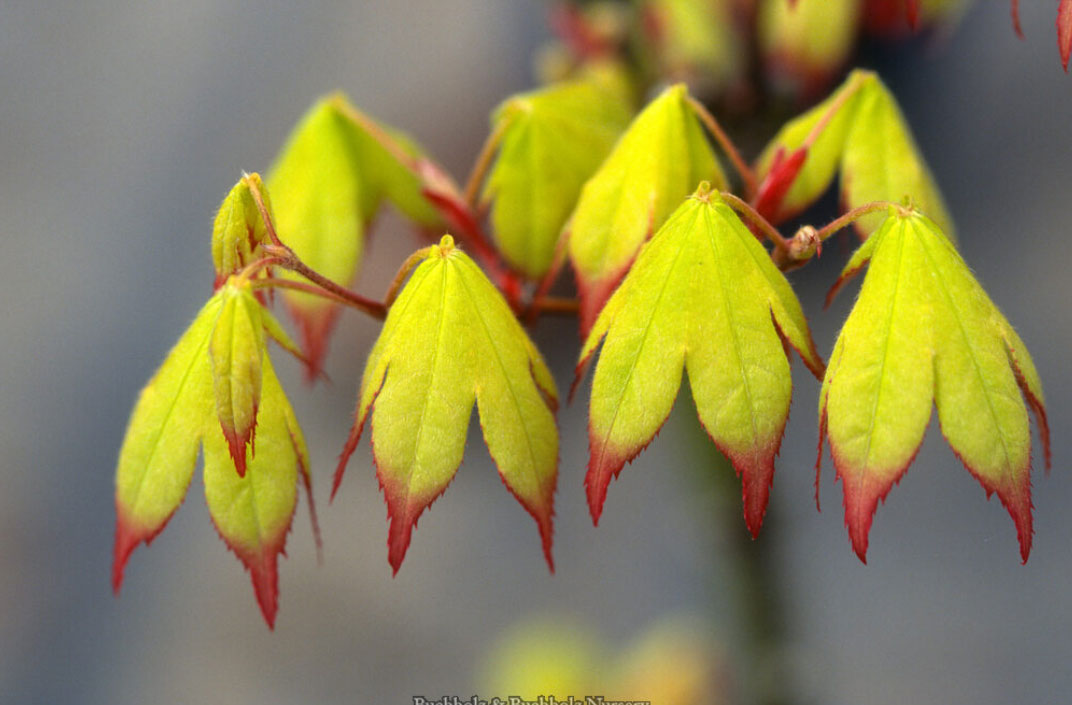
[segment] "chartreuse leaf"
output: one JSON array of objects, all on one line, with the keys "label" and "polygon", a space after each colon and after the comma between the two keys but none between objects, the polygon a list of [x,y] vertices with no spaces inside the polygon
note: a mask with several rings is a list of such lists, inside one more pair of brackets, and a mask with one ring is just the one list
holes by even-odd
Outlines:
[{"label": "chartreuse leaf", "polygon": [[[221,535],[251,571],[257,598],[270,626],[274,621],[276,598],[276,564],[293,512],[298,470],[308,492],[314,536],[319,540],[308,469],[308,455],[300,427],[273,371],[265,345],[265,331],[288,349],[295,349],[273,316],[258,303],[248,280],[233,276],[209,300],[142,392],[132,415],[120,454],[116,479],[117,525],[112,580],[118,593],[127,559],[140,542],[148,543],[160,532],[183,499],[195,467],[199,446],[204,443],[205,481],[210,511]],[[254,456],[252,438],[254,423],[257,439]]]},{"label": "chartreuse leaf", "polygon": [[247,281],[239,285],[229,283],[221,290],[222,304],[209,344],[209,355],[212,365],[216,409],[223,435],[227,442],[238,476],[244,476],[246,469],[246,445],[253,452],[252,443],[262,385],[262,361],[265,346],[264,325],[261,319],[262,308],[253,295],[250,285]]},{"label": "chartreuse leaf", "polygon": [[[775,221],[782,221],[802,211],[823,194],[832,182],[836,171],[840,169],[843,207],[850,209],[877,200],[902,201],[906,196],[923,211],[929,213],[944,231],[952,237],[952,222],[939,191],[918,149],[893,96],[874,73],[857,69],[826,101],[786,124],[764,151],[757,164],[757,175],[763,180],[756,208]],[[856,223],[862,235],[872,232],[881,221],[882,215],[864,217]]]},{"label": "chartreuse leaf", "polygon": [[248,470],[242,477],[235,473],[230,444],[217,426],[206,433],[204,441],[205,468],[204,479],[206,498],[211,517],[220,535],[249,571],[258,603],[269,626],[273,626],[278,604],[277,556],[284,550],[286,536],[290,528],[296,504],[298,472],[307,464],[304,440],[293,422],[293,412],[275,374],[268,356],[264,353],[262,404],[258,415],[257,452],[255,456],[250,448],[242,449],[250,454],[245,462]]},{"label": "chartreuse leaf", "polygon": [[812,94],[826,86],[829,79],[841,70],[854,47],[857,35],[862,4],[857,0],[760,0],[757,19],[759,46],[766,64],[766,69],[776,80],[793,82],[798,90],[805,95]]},{"label": "chartreuse leaf", "polygon": [[828,437],[837,474],[844,482],[846,521],[856,554],[865,560],[872,517],[879,503],[904,473],[922,441],[934,401],[944,435],[959,458],[989,493],[996,492],[1016,523],[1023,560],[1030,551],[1032,528],[1030,489],[1030,437],[1028,416],[1021,389],[1035,412],[1049,464],[1048,428],[1040,380],[1027,350],[999,310],[993,304],[937,224],[918,213],[893,208],[882,226],[863,244],[846,268],[845,278],[871,261],[860,294],[837,340],[823,383],[820,399],[821,436]]},{"label": "chartreuse leaf", "polygon": [[493,132],[501,132],[499,155],[486,183],[483,198],[492,202],[491,219],[495,241],[509,265],[531,278],[540,278],[550,269],[560,233],[578,198],[582,186],[604,159],[629,120],[630,108],[621,92],[613,90],[593,78],[551,85],[545,88],[511,97],[498,107],[492,117]]},{"label": "chartreuse leaf", "polygon": [[[436,225],[441,221],[433,204],[424,197],[420,168],[426,160],[413,142],[403,134],[384,127],[354,108],[341,93],[326,97],[315,104],[295,128],[271,170],[267,183],[275,198],[275,222],[280,237],[311,268],[340,284],[349,284],[357,272],[363,251],[365,227],[375,216],[384,198],[391,201],[404,215],[424,226]],[[298,323],[311,374],[318,371],[326,351],[326,341],[338,312],[333,304],[301,292],[286,291],[286,301]]]},{"label": "chartreuse leaf", "polygon": [[211,243],[212,255],[216,273],[216,286],[221,285],[228,276],[237,272],[261,256],[260,246],[270,241],[266,228],[251,192],[251,185],[260,192],[267,210],[271,213],[271,206],[267,192],[258,173],[243,175],[224,199],[218,211],[214,222]]},{"label": "chartreuse leaf", "polygon": [[799,303],[785,279],[762,246],[721,198],[705,185],[681,205],[641,251],[635,264],[600,314],[582,350],[578,378],[601,342],[603,346],[592,382],[589,423],[590,457],[586,485],[592,518],[598,523],[610,480],[649,443],[669,413],[685,368],[702,425],[742,477],[746,524],[754,536],[759,531],[767,503],[777,454],[788,414],[792,389],[786,343],[794,347],[817,377],[824,366],[817,353]]},{"label": "chartreuse leaf", "polygon": [[741,39],[734,25],[734,9],[732,1],[718,0],[699,2],[692,0],[642,0],[639,4],[645,20],[644,26],[648,31],[647,41],[639,43],[645,59],[653,64],[652,70],[657,75],[687,82],[694,90],[716,92],[725,88],[742,73],[745,54],[742,50]]},{"label": "chartreuse leaf", "polygon": [[148,543],[161,531],[184,497],[195,467],[200,443],[208,419],[214,419],[212,376],[208,348],[222,303],[222,295],[217,292],[202,309],[140,394],[130,419],[119,456],[116,478],[116,501],[117,519],[112,576],[113,589],[118,592],[122,583],[124,567],[130,555],[140,542]]},{"label": "chartreuse leaf", "polygon": [[688,100],[687,88],[682,84],[669,87],[635,118],[596,173],[585,183],[569,227],[569,255],[577,275],[581,304],[581,328],[586,332],[646,239],[659,228],[675,207],[704,179],[720,188],[725,185],[725,178]]},{"label": "chartreuse leaf", "polygon": [[507,487],[538,522],[546,558],[551,565],[553,496],[557,470],[558,439],[552,410],[556,394],[550,372],[500,294],[468,256],[456,249],[450,236],[444,236],[438,246],[432,246],[391,308],[382,332],[371,353],[362,379],[354,426],[342,454],[335,480],[335,490],[371,411],[373,446],[378,478],[386,496],[389,519],[389,562],[397,573],[419,515],[444,491],[461,462],[472,405],[476,402],[485,441]]}]

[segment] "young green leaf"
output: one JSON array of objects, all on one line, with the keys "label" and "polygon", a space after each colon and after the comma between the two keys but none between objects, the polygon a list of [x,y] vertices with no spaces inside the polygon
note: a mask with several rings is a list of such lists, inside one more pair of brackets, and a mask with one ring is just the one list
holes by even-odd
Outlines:
[{"label": "young green leaf", "polygon": [[364,370],[354,424],[337,468],[333,495],[371,411],[372,442],[378,477],[385,494],[390,522],[388,560],[397,573],[418,517],[445,490],[461,462],[472,405],[476,402],[485,441],[505,484],[538,523],[547,562],[552,566],[551,549],[553,499],[557,470],[558,437],[553,414],[556,392],[549,370],[501,296],[470,258],[455,247],[451,236],[444,236],[439,245],[431,247],[392,307]]},{"label": "young green leaf", "polygon": [[261,257],[260,246],[270,241],[266,227],[251,193],[251,185],[261,193],[266,209],[271,212],[269,197],[258,173],[245,175],[236,183],[222,203],[215,218],[212,235],[212,255],[216,273],[216,287],[220,286],[230,276]]},{"label": "young green leaf", "polygon": [[918,214],[892,209],[884,224],[856,252],[833,290],[871,261],[860,294],[838,337],[820,393],[820,462],[823,435],[829,440],[837,476],[843,481],[846,521],[855,552],[865,561],[871,522],[878,503],[905,472],[918,450],[935,403],[942,430],[954,451],[989,494],[996,492],[1016,523],[1022,558],[1026,561],[1031,546],[1030,435],[1028,416],[1021,390],[1035,413],[1049,467],[1049,435],[1041,384],[1030,355],[1003,315],[991,302],[953,246],[934,222]]},{"label": "young green leaf", "polygon": [[[295,347],[269,312],[261,308],[248,282],[232,278],[212,296],[143,391],[131,417],[120,455],[116,479],[117,526],[112,574],[113,589],[118,593],[129,556],[139,543],[149,543],[162,529],[182,501],[192,476],[200,444],[204,443],[205,481],[210,511],[222,537],[251,571],[257,598],[269,626],[273,624],[277,592],[276,561],[292,517],[298,472],[307,491],[314,538],[320,544],[305,442],[293,412],[276,378],[264,343],[265,331],[291,351]],[[256,456],[251,440],[256,423]]]},{"label": "young green leaf", "polygon": [[599,169],[584,186],[569,226],[569,254],[576,273],[581,301],[581,329],[585,334],[616,285],[628,269],[644,241],[659,228],[673,209],[703,180],[709,180],[718,188],[725,186],[725,178],[688,100],[687,90],[683,84],[669,88],[647,106],[633,121]]},{"label": "young green leaf", "polygon": [[149,544],[164,527],[183,499],[193,473],[206,420],[216,418],[213,409],[212,372],[208,354],[208,348],[222,303],[222,295],[218,292],[204,306],[141,393],[131,416],[119,456],[116,479],[116,504],[117,518],[112,581],[114,592],[119,593],[126,563],[139,542]]},{"label": "young green leaf", "polygon": [[784,0],[761,0],[758,7],[757,34],[767,73],[778,83],[791,83],[803,96],[814,95],[826,87],[831,79],[842,70],[855,45],[861,12],[860,0],[799,0],[791,3]]},{"label": "young green leaf", "polygon": [[204,441],[204,480],[207,503],[212,520],[221,537],[250,572],[256,598],[269,627],[273,627],[278,603],[278,556],[284,549],[286,536],[290,528],[296,504],[298,474],[307,464],[304,443],[299,430],[293,423],[293,412],[274,372],[268,354],[263,354],[263,391],[258,423],[257,453],[253,456],[252,447],[242,449],[250,454],[245,463],[249,470],[242,477],[235,473],[230,444],[217,425],[206,433]]},{"label": "young green leaf", "polygon": [[[357,272],[363,251],[364,231],[385,198],[409,218],[426,227],[442,222],[436,206],[425,196],[426,176],[442,174],[407,136],[380,125],[353,107],[341,94],[320,99],[295,128],[271,170],[268,181],[275,200],[275,223],[280,237],[309,267],[338,283],[348,285]],[[301,292],[287,291],[285,297],[289,309],[299,325],[310,376],[315,376],[326,353],[326,343],[339,311],[334,304]]]},{"label": "young green leaf", "polygon": [[691,0],[641,0],[640,6],[648,41],[639,43],[643,59],[650,64],[652,73],[669,80],[686,82],[695,90],[705,95],[723,91],[741,77],[746,53],[733,17],[735,9],[732,2],[721,0],[698,2]]},{"label": "young green leaf", "polygon": [[592,518],[599,521],[610,480],[650,442],[672,408],[684,368],[687,372],[702,425],[742,477],[745,520],[749,531],[757,535],[765,512],[777,454],[788,414],[792,389],[786,343],[794,347],[817,378],[823,369],[800,305],[783,275],[773,264],[767,252],[722,199],[703,185],[692,198],[686,200],[642,249],[634,265],[599,316],[583,348],[577,373],[578,380],[596,349],[603,344],[592,385],[589,422],[590,460],[585,482]]},{"label": "young green leaf", "polygon": [[[857,70],[823,103],[786,124],[764,151],[757,164],[757,173],[763,181],[756,199],[757,211],[777,222],[784,221],[808,207],[830,186],[836,170],[840,169],[843,207],[847,210],[877,200],[901,201],[907,196],[922,210],[930,214],[946,233],[952,235],[952,224],[939,190],[923,160],[893,96],[874,73]],[[856,223],[859,231],[866,235],[878,226],[882,215],[864,217]]]},{"label": "young green leaf", "polygon": [[495,240],[503,256],[510,265],[530,278],[541,278],[550,268],[562,228],[576,202],[582,186],[604,159],[629,120],[631,110],[621,94],[592,79],[557,84],[510,98],[497,108],[492,119],[494,132],[501,132],[501,145],[496,163],[486,183],[483,198],[492,202],[491,218]]},{"label": "young green leaf", "polygon": [[227,442],[238,476],[244,476],[246,469],[246,446],[253,455],[253,437],[261,395],[262,377],[262,360],[265,348],[264,325],[261,320],[261,309],[247,280],[238,285],[229,283],[221,290],[222,303],[209,344],[209,355],[212,365],[216,409],[223,435]]}]

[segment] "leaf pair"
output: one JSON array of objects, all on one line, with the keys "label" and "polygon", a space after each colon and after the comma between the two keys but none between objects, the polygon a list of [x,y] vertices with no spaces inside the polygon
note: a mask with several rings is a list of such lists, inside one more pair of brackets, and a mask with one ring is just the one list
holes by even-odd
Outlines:
[{"label": "leaf pair", "polygon": [[[363,252],[365,227],[375,216],[385,198],[408,218],[423,226],[435,226],[442,222],[437,208],[425,195],[425,170],[437,171],[406,136],[389,131],[355,109],[341,93],[326,97],[314,105],[295,128],[271,170],[268,181],[274,200],[275,223],[280,237],[311,268],[339,284],[348,285],[357,273]],[[308,359],[310,377],[315,375],[324,361],[327,338],[337,317],[337,308],[327,301],[299,292],[286,291],[285,299],[300,328],[302,344]]]},{"label": "leaf pair", "polygon": [[114,591],[119,592],[126,562],[139,543],[149,543],[161,531],[184,498],[196,464],[199,446],[203,446],[205,491],[210,514],[220,535],[250,572],[256,597],[269,627],[274,623],[278,596],[277,562],[293,517],[299,473],[309,495],[315,530],[307,448],[299,425],[276,376],[266,349],[265,333],[293,349],[278,323],[258,302],[248,281],[232,279],[223,285],[205,305],[142,392],[130,419],[119,458],[116,479],[117,526],[112,577]]},{"label": "leaf pair", "polygon": [[[267,213],[271,213],[270,201],[259,174],[245,174],[235,185],[222,202],[214,221],[211,243],[211,252],[216,273],[215,288],[221,286],[229,277],[263,257],[263,245],[271,243],[267,227],[258,206],[255,194],[260,197]],[[271,270],[267,268],[262,273],[268,274]]]},{"label": "leaf pair", "polygon": [[553,500],[557,470],[558,437],[553,414],[556,403],[555,385],[548,368],[496,288],[447,235],[438,244],[423,251],[424,257],[389,312],[383,330],[371,352],[362,379],[354,425],[340,459],[332,494],[337,490],[349,458],[357,444],[366,420],[371,416],[373,450],[379,481],[386,497],[389,519],[389,562],[397,573],[408,547],[412,530],[423,511],[446,489],[462,459],[469,419],[475,401],[485,441],[504,483],[538,523],[547,562],[553,566],[551,555]]},{"label": "leaf pair", "polygon": [[577,276],[581,305],[581,332],[587,333],[603,305],[628,269],[641,246],[700,181],[707,180],[719,189],[725,185],[726,179],[699,123],[684,84],[667,88],[635,118],[596,173],[584,185],[569,226],[569,255]]},{"label": "leaf pair", "polygon": [[792,388],[787,348],[794,347],[817,377],[823,370],[800,305],[783,274],[774,266],[766,250],[723,200],[704,183],[694,196],[683,202],[642,250],[632,268],[600,314],[584,346],[577,371],[578,382],[597,347],[603,345],[592,383],[589,422],[590,459],[585,483],[592,517],[598,523],[610,480],[649,443],[670,412],[685,368],[701,423],[742,478],[746,524],[754,536],[759,531],[767,504],[777,454],[788,414]]},{"label": "leaf pair", "polygon": [[[756,209],[774,222],[781,222],[804,210],[824,193],[839,170],[843,205],[847,209],[882,200],[900,202],[907,196],[923,211],[930,214],[946,233],[952,234],[952,224],[937,186],[923,160],[893,96],[875,74],[857,69],[826,101],[786,124],[767,147],[758,161],[757,172],[763,183],[755,200]],[[857,221],[857,228],[864,235],[875,230],[882,221],[882,214],[874,214]]]},{"label": "leaf pair", "polygon": [[905,472],[919,448],[935,404],[942,430],[955,453],[989,493],[996,492],[1016,523],[1022,558],[1026,561],[1031,547],[1030,438],[1028,414],[1021,392],[1036,415],[1049,468],[1049,434],[1040,379],[1024,344],[981,287],[937,224],[917,213],[894,208],[881,227],[855,252],[831,294],[870,261],[870,266],[856,302],[839,335],[824,378],[820,401],[820,460],[823,435],[828,439],[838,477],[844,482],[845,519],[855,551],[865,561],[871,522],[878,503]]},{"label": "leaf pair", "polygon": [[584,79],[557,84],[535,91],[511,97],[498,107],[492,117],[494,139],[498,138],[500,145],[498,157],[485,185],[483,199],[492,203],[491,218],[494,239],[503,257],[514,268],[533,280],[544,276],[551,267],[562,228],[577,200],[581,187],[601,163],[628,122],[631,112],[628,100],[620,87],[612,86],[613,78],[596,74]]}]

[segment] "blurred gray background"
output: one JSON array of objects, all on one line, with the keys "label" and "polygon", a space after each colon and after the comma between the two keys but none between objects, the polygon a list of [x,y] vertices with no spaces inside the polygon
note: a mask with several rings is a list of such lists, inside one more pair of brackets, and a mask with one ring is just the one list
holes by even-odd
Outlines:
[{"label": "blurred gray background", "polygon": [[[345,315],[326,366],[334,382],[305,389],[292,360],[278,363],[310,443],[325,544],[323,566],[317,565],[303,501],[281,565],[281,609],[274,634],[263,625],[245,572],[214,535],[199,480],[163,535],[133,555],[121,599],[109,592],[114,461],[135,395],[211,290],[208,235],[214,210],[242,170],[265,170],[294,122],[319,94],[341,87],[368,112],[413,134],[461,179],[486,132],[488,112],[503,96],[531,85],[530,56],[546,37],[544,3],[413,0],[341,3],[121,2],[2,2],[0,16],[0,370],[0,701],[21,703],[326,702],[406,704],[413,693],[466,695],[495,637],[528,612],[566,615],[611,642],[629,639],[666,612],[733,612],[720,543],[695,499],[698,427],[686,400],[651,448],[612,485],[602,525],[590,526],[581,485],[585,463],[584,403],[561,411],[562,447],[556,530],[557,576],[548,576],[533,523],[504,489],[475,433],[456,481],[421,522],[403,569],[394,580],[386,561],[386,513],[363,441],[335,504],[326,504],[331,469],[348,427],[359,374],[378,325]],[[1029,563],[1020,566],[1012,521],[960,466],[933,425],[918,459],[876,517],[867,567],[850,550],[828,459],[822,482],[825,511],[817,514],[812,499],[817,384],[795,363],[796,397],[778,468],[768,526],[758,541],[778,557],[778,582],[787,601],[788,659],[802,703],[1056,703],[1072,698],[1072,521],[1067,426],[1072,410],[1069,219],[1072,178],[1072,78],[1060,70],[1053,32],[1054,2],[1021,3],[1026,42],[1014,38],[1005,2],[985,0],[946,43],[884,54],[878,67],[899,98],[959,224],[963,254],[1030,347],[1046,386],[1054,444],[1054,472],[1034,474],[1037,537]],[[793,275],[822,353],[827,355],[854,291],[823,313],[820,296],[845,258],[831,246],[819,264]],[[390,215],[377,224],[358,289],[379,296],[401,258],[420,243]],[[577,348],[570,325],[547,320],[533,332],[565,389]]]}]

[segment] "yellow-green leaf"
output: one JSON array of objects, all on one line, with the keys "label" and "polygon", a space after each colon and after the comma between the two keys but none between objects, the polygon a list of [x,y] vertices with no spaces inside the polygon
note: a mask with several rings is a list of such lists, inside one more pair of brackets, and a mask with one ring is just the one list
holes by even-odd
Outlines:
[{"label": "yellow-green leaf", "polygon": [[577,275],[581,304],[581,326],[585,333],[647,238],[662,225],[668,215],[705,179],[719,188],[725,186],[725,178],[688,100],[685,85],[676,85],[663,92],[636,117],[598,170],[585,184],[569,226],[569,254]]},{"label": "yellow-green leaf", "polygon": [[640,44],[644,59],[653,65],[652,71],[662,77],[685,82],[702,95],[721,92],[740,76],[745,64],[745,56],[739,31],[734,22],[733,0],[707,0],[703,2],[692,0],[642,0],[639,4],[645,20],[644,28],[648,30],[646,40]]},{"label": "yellow-green leaf", "polygon": [[[295,129],[270,172],[268,183],[274,202],[275,225],[279,236],[309,267],[337,283],[348,285],[355,275],[363,249],[365,223],[374,215],[367,211],[365,188],[359,168],[353,128],[330,100],[325,99],[313,106]],[[338,308],[322,299],[300,292],[287,291],[284,297],[298,324],[302,345],[313,366],[311,373],[318,369],[326,352],[326,339],[335,321]]]},{"label": "yellow-green leaf", "polygon": [[853,49],[857,38],[862,4],[857,0],[760,0],[757,18],[758,44],[764,60],[766,70],[776,84],[791,84],[802,95],[811,95],[825,88],[831,78],[841,71]]},{"label": "yellow-green leaf", "polygon": [[607,155],[630,118],[630,109],[620,92],[611,90],[594,78],[558,84],[510,98],[497,108],[492,118],[494,131],[501,131],[501,145],[498,157],[485,186],[483,199],[492,201],[491,219],[494,238],[503,256],[510,265],[530,278],[541,278],[550,268],[561,231],[578,198],[582,186]]},{"label": "yellow-green leaf", "polygon": [[161,531],[184,497],[195,467],[200,442],[208,419],[214,419],[212,371],[208,354],[208,348],[222,303],[222,295],[217,293],[202,309],[141,393],[131,416],[119,456],[116,478],[116,501],[117,519],[112,582],[117,593],[122,583],[124,566],[138,543],[148,543]]},{"label": "yellow-green leaf", "polygon": [[299,469],[306,463],[304,441],[294,435],[293,412],[275,374],[267,354],[263,354],[263,395],[258,417],[257,452],[255,456],[250,448],[243,448],[249,455],[245,462],[248,470],[242,478],[236,474],[229,443],[217,425],[206,432],[204,442],[205,467],[204,478],[206,497],[211,518],[221,537],[249,570],[257,601],[269,626],[273,627],[278,603],[277,557],[282,553],[295,509]]},{"label": "yellow-green leaf", "polygon": [[[756,210],[775,221],[783,221],[805,209],[827,190],[838,168],[840,172],[843,208],[850,209],[877,200],[900,202],[908,197],[914,205],[932,216],[948,236],[953,237],[952,224],[940,192],[923,159],[893,96],[874,73],[857,69],[826,101],[786,124],[764,151],[757,164],[757,174],[762,181],[756,200]],[[882,215],[872,215],[857,221],[857,229],[864,235],[873,231],[881,221]]]},{"label": "yellow-green leaf", "polygon": [[843,481],[847,524],[853,545],[861,560],[865,560],[869,531],[877,505],[906,471],[922,441],[934,402],[943,432],[956,454],[989,493],[996,492],[1016,523],[1022,558],[1026,561],[1031,546],[1030,441],[1028,414],[1021,389],[1035,412],[1049,464],[1048,429],[1040,380],[1024,345],[972,275],[955,248],[934,222],[919,214],[893,209],[883,225],[865,242],[846,269],[845,277],[871,261],[860,294],[836,342],[820,395],[820,434],[829,440],[837,475]]},{"label": "yellow-green leaf", "polygon": [[822,375],[822,366],[797,298],[762,246],[721,198],[704,186],[680,206],[642,250],[637,261],[601,313],[582,350],[579,376],[601,342],[603,346],[593,378],[589,422],[590,460],[585,483],[592,517],[598,522],[610,480],[649,443],[669,413],[685,368],[702,425],[742,477],[746,524],[753,535],[759,531],[767,503],[777,453],[788,414],[792,389],[786,343],[795,347],[816,376]]},{"label": "yellow-green leaf", "polygon": [[552,512],[557,465],[558,438],[552,409],[556,395],[550,372],[500,294],[468,256],[455,248],[451,236],[444,236],[439,246],[431,247],[392,307],[364,370],[353,429],[342,454],[335,480],[335,490],[370,412],[377,474],[386,497],[390,522],[389,561],[397,573],[409,544],[412,529],[421,513],[446,489],[462,459],[468,423],[475,400],[485,441],[505,484],[538,523],[546,559],[551,563]]},{"label": "yellow-green leaf", "polygon": [[265,350],[264,327],[261,314],[262,308],[254,296],[248,281],[236,282],[232,280],[221,289],[222,305],[209,344],[209,355],[212,365],[216,409],[223,435],[227,441],[238,475],[244,476],[246,469],[246,446],[250,445],[250,454],[254,453],[253,436],[261,394],[262,376],[261,360]]},{"label": "yellow-green leaf", "polygon": [[259,191],[262,196],[267,211],[271,214],[271,206],[267,191],[258,173],[244,175],[225,197],[218,211],[214,222],[212,236],[212,254],[218,287],[227,277],[259,258],[261,245],[270,242],[266,227],[251,192],[251,185]]}]

